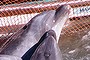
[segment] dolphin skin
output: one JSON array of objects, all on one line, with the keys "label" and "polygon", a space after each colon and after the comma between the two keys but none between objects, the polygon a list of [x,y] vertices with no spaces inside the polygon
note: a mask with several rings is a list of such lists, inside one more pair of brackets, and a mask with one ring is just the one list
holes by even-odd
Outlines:
[{"label": "dolphin skin", "polygon": [[48,31],[41,37],[41,38],[37,44],[36,44],[30,49],[25,53],[27,54],[23,54],[25,55],[21,58],[24,60],[62,60],[62,56],[60,50],[56,41],[56,33],[52,30]]},{"label": "dolphin skin", "polygon": [[[69,6],[67,5],[63,5],[61,6],[56,10],[47,11],[43,12],[40,14],[39,14],[33,18],[22,28],[14,34],[8,39],[8,43],[4,44],[3,48],[4,48],[1,52],[1,54],[11,55],[15,55],[16,56],[21,57],[33,46],[37,43],[38,43],[38,42],[42,36],[45,32],[50,30],[55,26],[60,23],[60,26],[62,26],[68,18],[70,10],[69,12]],[[47,40],[48,39],[53,40],[55,39],[51,36],[52,37],[48,37],[46,40],[49,42],[52,43],[52,42]],[[60,22],[65,21],[62,23]],[[58,30],[57,32],[59,32]],[[55,35],[57,36],[57,34]],[[56,38],[57,41],[57,37]],[[55,32],[56,34],[56,31]]]},{"label": "dolphin skin", "polygon": [[[40,39],[42,39],[44,40],[37,48],[36,50],[32,56],[30,60],[62,60],[62,56],[60,50],[58,46],[55,38],[57,37],[55,37],[56,33],[55,35],[54,31],[49,31],[46,33],[46,37],[47,38],[43,39],[44,37],[44,36]],[[48,34],[48,32],[49,32],[49,33]]]},{"label": "dolphin skin", "polygon": [[46,32],[41,38],[38,43],[37,43],[25,53],[22,57],[22,59],[20,57],[9,55],[0,55],[0,60],[58,60],[62,60],[62,56],[60,50],[56,41],[56,33],[52,30],[50,30]]},{"label": "dolphin skin", "polygon": [[0,55],[0,60],[22,60],[20,57],[9,55]]}]

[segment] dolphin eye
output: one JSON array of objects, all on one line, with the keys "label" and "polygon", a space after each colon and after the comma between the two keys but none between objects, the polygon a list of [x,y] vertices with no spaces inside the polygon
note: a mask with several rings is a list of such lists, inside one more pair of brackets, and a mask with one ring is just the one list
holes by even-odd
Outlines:
[{"label": "dolphin eye", "polygon": [[27,27],[27,25],[26,25],[23,27],[24,31]]}]

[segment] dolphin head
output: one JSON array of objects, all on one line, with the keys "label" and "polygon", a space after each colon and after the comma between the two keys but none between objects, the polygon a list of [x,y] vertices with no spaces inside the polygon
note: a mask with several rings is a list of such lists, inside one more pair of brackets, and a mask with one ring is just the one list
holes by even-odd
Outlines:
[{"label": "dolphin head", "polygon": [[30,59],[31,60],[62,60],[62,56],[56,41],[56,36],[54,35],[56,35],[54,31],[52,30],[50,30],[44,34],[41,38],[40,40],[43,42],[39,43],[38,47],[35,49],[35,51]]}]

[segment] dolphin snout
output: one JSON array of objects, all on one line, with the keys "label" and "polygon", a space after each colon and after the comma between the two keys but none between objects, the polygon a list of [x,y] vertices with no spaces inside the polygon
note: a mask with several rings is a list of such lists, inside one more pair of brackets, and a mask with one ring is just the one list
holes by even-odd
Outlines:
[{"label": "dolphin snout", "polygon": [[66,9],[67,13],[70,14],[71,10],[72,9],[70,5],[67,5],[65,9]]}]

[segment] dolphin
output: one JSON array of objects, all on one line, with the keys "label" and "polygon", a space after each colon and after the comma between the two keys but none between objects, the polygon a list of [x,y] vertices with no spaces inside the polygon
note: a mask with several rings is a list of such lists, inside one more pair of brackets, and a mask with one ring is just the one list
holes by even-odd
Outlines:
[{"label": "dolphin", "polygon": [[36,44],[23,55],[22,58],[24,60],[62,60],[62,56],[60,50],[56,41],[56,33],[52,30],[50,30],[46,32],[41,38],[37,44]]},{"label": "dolphin", "polygon": [[[0,60],[58,60],[62,60],[62,56],[60,50],[56,41],[56,33],[52,30],[50,30],[46,32],[41,38],[38,43],[37,43],[32,47],[21,57],[14,56],[10,55],[0,55]],[[21,59],[21,58],[22,58],[23,59]]]},{"label": "dolphin", "polygon": [[[70,12],[69,8],[70,10],[70,6],[68,5],[62,5],[56,10],[46,11],[41,13],[37,15],[33,18],[23,27],[9,38],[3,46],[1,53],[1,54],[12,55],[16,56],[21,57],[33,46],[37,43],[38,43],[43,34],[47,31],[51,30],[51,29],[55,31],[56,35],[57,37],[57,34],[59,38],[60,33],[59,35],[58,33],[62,32],[60,31],[61,32],[57,31],[54,30],[56,29],[60,29],[61,30],[65,22],[68,18]],[[48,41],[47,39],[54,40],[54,38],[52,37],[50,37],[46,39]],[[56,27],[58,26],[56,25],[61,26],[60,28]],[[58,39],[56,36],[56,40],[58,40]],[[51,41],[50,43],[52,43]]]},{"label": "dolphin", "polygon": [[22,60],[20,57],[9,55],[0,55],[0,60]]}]

